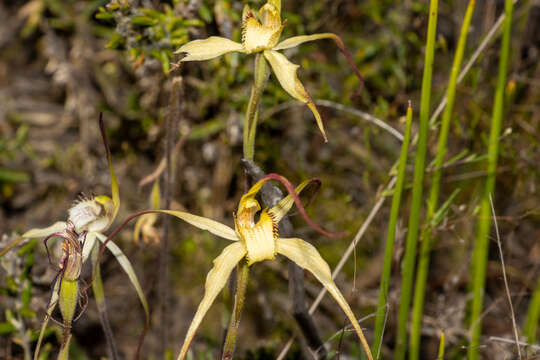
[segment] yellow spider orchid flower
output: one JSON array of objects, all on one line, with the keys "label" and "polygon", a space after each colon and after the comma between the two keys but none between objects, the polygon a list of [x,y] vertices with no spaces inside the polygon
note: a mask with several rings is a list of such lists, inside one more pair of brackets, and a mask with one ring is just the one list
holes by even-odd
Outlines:
[{"label": "yellow spider orchid flower", "polygon": [[[102,118],[100,113],[99,124],[105,147],[111,179],[111,191],[112,197],[102,195],[89,198],[83,198],[68,210],[68,218],[67,222],[59,221],[46,228],[31,229],[23,234],[21,239],[34,238],[45,238],[45,246],[48,239],[56,237],[63,238],[63,256],[60,262],[60,271],[53,288],[53,294],[49,303],[45,320],[43,324],[35,354],[35,359],[38,358],[39,350],[44,331],[55,307],[59,302],[64,319],[70,319],[69,324],[65,324],[69,330],[81,291],[77,285],[82,266],[92,252],[92,261],[95,273],[99,274],[99,266],[98,262],[99,242],[104,243],[107,238],[103,233],[110,227],[116,217],[120,206],[119,187],[113,168],[111,155],[106,136]],[[114,255],[122,268],[128,276],[137,293],[145,312],[147,325],[149,320],[149,312],[146,299],[131,263],[118,246],[113,241],[107,241],[105,245],[110,252]],[[96,287],[96,282],[102,283],[100,279],[93,281],[94,291],[99,306],[104,303],[104,296],[102,290],[102,286]],[[65,339],[59,359],[67,358],[70,333]]]},{"label": "yellow spider orchid flower", "polygon": [[[187,332],[184,342],[177,359],[182,360],[186,357],[190,345],[199,326],[210,307],[220,292],[224,288],[232,271],[241,260],[246,259],[249,266],[264,260],[272,260],[279,254],[288,258],[301,267],[311,272],[331,294],[348,317],[356,332],[369,359],[373,359],[368,344],[358,323],[349,305],[332,279],[330,268],[313,245],[299,238],[280,238],[278,232],[278,224],[295,203],[307,222],[318,231],[331,236],[336,236],[325,231],[311,221],[307,216],[297,194],[301,192],[312,180],[303,181],[296,189],[284,178],[276,174],[268,174],[254,185],[240,200],[237,212],[234,217],[235,229],[210,219],[194,215],[186,212],[167,210],[148,210],[132,216],[124,221],[124,225],[136,216],[148,213],[163,213],[175,216],[201,229],[206,230],[218,236],[232,241],[213,262],[214,266],[207,275],[204,296],[198,308]],[[269,180],[278,180],[284,184],[289,192],[288,196],[284,198],[274,207],[262,209],[256,197],[262,186]],[[111,236],[120,229],[118,227]]]},{"label": "yellow spider orchid flower", "polygon": [[175,53],[185,53],[187,55],[179,61],[199,61],[211,59],[232,52],[237,52],[249,54],[262,52],[265,58],[271,66],[282,88],[294,98],[306,104],[312,112],[317,124],[326,142],[327,138],[321,117],[312,99],[298,78],[296,72],[299,66],[290,62],[285,56],[277,51],[295,47],[305,42],[323,39],[330,39],[334,40],[347,59],[356,74],[361,77],[352,60],[346,51],[340,38],[332,33],[324,33],[302,36],[295,36],[279,42],[285,22],[281,20],[281,0],[269,0],[265,5],[261,7],[257,15],[257,17],[247,4],[244,8],[242,18],[242,42],[238,43],[226,38],[214,36],[201,40],[194,40],[180,47]]}]

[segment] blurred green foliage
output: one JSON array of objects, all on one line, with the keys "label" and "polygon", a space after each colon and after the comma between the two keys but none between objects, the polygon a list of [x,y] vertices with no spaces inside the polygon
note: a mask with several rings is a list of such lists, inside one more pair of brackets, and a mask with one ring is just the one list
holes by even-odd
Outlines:
[{"label": "blurred green foliage", "polygon": [[[95,18],[116,26],[116,30],[105,47],[112,49],[122,49],[127,50],[133,62],[140,65],[146,56],[159,60],[165,75],[169,73],[174,50],[188,41],[188,27],[199,27],[204,25],[203,21],[196,19],[184,19],[176,13],[170,5],[166,4],[159,10],[141,7],[137,8],[131,6],[126,2],[112,2],[105,7],[100,7]],[[180,1],[176,0],[172,4],[175,5]]]}]

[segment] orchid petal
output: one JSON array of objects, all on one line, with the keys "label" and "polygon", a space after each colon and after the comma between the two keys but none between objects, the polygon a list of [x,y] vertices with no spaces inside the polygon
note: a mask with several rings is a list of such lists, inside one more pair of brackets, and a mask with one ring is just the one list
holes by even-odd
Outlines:
[{"label": "orchid petal", "polygon": [[186,53],[187,55],[179,61],[181,62],[190,61],[200,61],[215,58],[230,52],[244,52],[244,49],[242,45],[226,38],[213,36],[206,39],[192,41],[180,47],[175,53]]},{"label": "orchid petal", "polygon": [[66,229],[66,223],[64,222],[59,221],[50,226],[46,228],[38,228],[29,230],[22,235],[23,238],[40,238],[45,237],[57,232],[60,232]]},{"label": "orchid petal", "polygon": [[329,266],[321,256],[314,246],[299,238],[279,238],[276,242],[277,252],[289,258],[299,266],[309,271],[315,276],[334,298],[350,320],[370,360],[372,359],[368,344],[354,314],[349,305],[337,287],[333,280]]},{"label": "orchid petal", "polygon": [[321,117],[313,101],[298,78],[296,72],[299,66],[288,61],[286,57],[277,51],[269,50],[264,51],[264,55],[270,64],[282,88],[294,98],[306,104],[313,114],[317,124],[326,142],[327,139]]},{"label": "orchid petal", "polygon": [[157,212],[171,215],[181,219],[196,227],[201,229],[206,230],[213,234],[226,239],[234,241],[238,241],[238,237],[233,229],[225,225],[214,220],[199,216],[194,215],[186,212],[169,210],[154,210]]},{"label": "orchid petal", "polygon": [[[289,212],[294,203],[294,198],[289,194],[268,211],[271,215],[274,221],[277,223]],[[313,181],[309,179],[304,181],[295,188],[296,195],[300,195],[301,191]]]},{"label": "orchid petal", "polygon": [[100,233],[96,233],[96,235],[100,241],[104,243],[109,250],[115,257],[122,268],[127,275],[136,291],[140,301],[145,313],[146,320],[147,324],[149,320],[149,310],[146,298],[144,293],[141,287],[136,274],[129,260],[122,251],[115,243],[111,241],[105,242],[107,239],[107,237]]},{"label": "orchid petal", "polygon": [[96,240],[96,233],[94,232],[89,232],[86,236],[86,237],[82,251],[82,263],[86,262],[91,251],[94,247]]},{"label": "orchid petal", "polygon": [[236,242],[226,247],[220,255],[213,261],[214,265],[207,276],[205,286],[205,293],[187,332],[184,342],[177,360],[184,360],[190,345],[197,330],[204,317],[217,296],[225,286],[232,271],[240,260],[246,255],[246,250],[242,243]]},{"label": "orchid petal", "polygon": [[282,50],[287,49],[298,46],[306,42],[318,40],[323,39],[331,39],[335,40],[339,37],[332,33],[321,33],[319,34],[296,36],[286,39],[277,44],[272,50]]}]

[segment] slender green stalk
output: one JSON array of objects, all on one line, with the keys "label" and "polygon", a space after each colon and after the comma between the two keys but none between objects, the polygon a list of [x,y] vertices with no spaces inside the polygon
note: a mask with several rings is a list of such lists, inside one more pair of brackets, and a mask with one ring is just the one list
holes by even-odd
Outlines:
[{"label": "slender green stalk", "polygon": [[394,248],[394,244],[396,229],[403,186],[405,175],[410,138],[412,119],[412,108],[410,105],[407,110],[406,127],[398,165],[397,181],[394,190],[392,201],[390,217],[388,225],[385,252],[379,294],[374,339],[372,349],[375,359],[379,359],[387,311],[387,299],[391,269],[392,259]]},{"label": "slender green stalk", "polygon": [[243,305],[247,288],[247,284],[249,275],[249,268],[246,261],[244,260],[239,263],[237,273],[237,285],[235,297],[235,301],[233,313],[231,317],[223,350],[222,360],[228,360],[232,359],[234,352],[237,339],[238,330],[242,312]]},{"label": "slender green stalk", "polygon": [[[262,54],[257,54],[255,60],[254,80],[244,122],[243,137],[243,155],[246,160],[254,161],[255,142],[256,130],[258,118],[260,99],[267,82],[269,75],[268,67]],[[231,317],[222,353],[222,359],[232,359],[237,339],[238,328],[242,313],[249,274],[249,268],[244,260],[238,265],[237,284],[233,313]]]},{"label": "slender green stalk", "polygon": [[444,360],[445,344],[445,337],[444,333],[441,333],[440,340],[439,348],[438,353],[437,360]]},{"label": "slender green stalk", "polygon": [[430,0],[427,42],[422,87],[420,109],[420,126],[418,136],[418,144],[416,152],[414,176],[411,208],[409,220],[405,254],[403,259],[401,294],[399,310],[397,339],[396,344],[395,359],[400,360],[405,359],[407,329],[407,325],[412,292],[418,234],[421,211],[424,173],[425,162],[427,143],[432,75],[435,44],[438,6],[438,0]]},{"label": "slender green stalk", "polygon": [[502,123],[504,99],[504,93],[506,81],[508,64],[513,6],[513,0],[505,0],[505,7],[506,18],[503,27],[503,34],[499,60],[500,58],[497,84],[492,117],[488,151],[487,168],[487,177],[481,202],[477,228],[477,233],[473,252],[471,273],[473,298],[471,307],[470,330],[471,341],[469,347],[468,356],[469,360],[478,360],[481,330],[481,316],[483,304],[486,268],[488,254],[489,236],[491,225],[491,216],[490,197],[494,191],[495,185],[499,143],[499,139]]},{"label": "slender green stalk", "polygon": [[259,105],[262,94],[269,76],[268,66],[267,65],[263,55],[258,53],[255,59],[254,84],[253,84],[244,122],[243,143],[243,152],[244,158],[253,161],[254,159],[254,151],[256,128],[258,119]]},{"label": "slender green stalk", "polygon": [[530,302],[524,327],[523,332],[527,339],[528,343],[533,344],[538,341],[537,337],[537,333],[538,325],[540,317],[540,276],[537,282],[537,284]]},{"label": "slender green stalk", "polygon": [[447,143],[457,84],[457,80],[461,66],[471,19],[474,11],[475,0],[470,0],[465,15],[461,30],[456,53],[453,63],[447,93],[447,103],[442,118],[441,128],[439,136],[436,156],[434,164],[434,170],[427,208],[425,223],[426,224],[421,236],[421,247],[417,271],[413,304],[412,325],[409,347],[410,347],[409,359],[414,360],[419,358],[420,349],[421,327],[427,277],[430,260],[431,245],[434,240],[432,236],[431,220],[437,210],[438,204],[443,161],[447,152]]},{"label": "slender green stalk", "polygon": [[108,355],[110,359],[115,360],[119,359],[119,357],[113,333],[110,324],[107,312],[103,287],[100,270],[100,265],[98,261],[99,246],[97,241],[91,253],[93,268],[94,266],[94,277],[92,283],[92,287],[98,310],[102,327],[104,332],[107,345]]}]

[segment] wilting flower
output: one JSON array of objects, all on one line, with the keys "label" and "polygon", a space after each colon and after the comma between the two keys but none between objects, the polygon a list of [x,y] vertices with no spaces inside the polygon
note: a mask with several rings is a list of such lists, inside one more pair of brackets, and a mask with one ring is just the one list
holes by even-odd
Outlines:
[{"label": "wilting flower", "polygon": [[[63,238],[62,246],[63,254],[59,262],[59,271],[54,283],[53,292],[47,311],[46,319],[43,325],[36,353],[39,353],[39,346],[45,327],[57,303],[59,303],[64,321],[64,341],[60,356],[67,356],[67,350],[69,343],[69,330],[77,305],[81,297],[86,297],[85,293],[80,293],[85,289],[79,289],[78,283],[82,265],[93,252],[93,264],[94,268],[98,267],[98,262],[99,242],[104,242],[108,238],[103,234],[113,222],[117,214],[120,204],[119,189],[112,164],[111,156],[106,137],[102,120],[100,116],[100,127],[107,154],[107,158],[111,177],[111,197],[104,195],[92,197],[83,197],[68,210],[68,218],[66,222],[60,221],[46,228],[38,229],[32,229],[23,234],[21,238],[38,238],[45,237],[44,241],[48,254],[47,241],[53,238]],[[108,240],[105,245],[116,258],[135,288],[142,304],[148,321],[148,306],[143,292],[131,263],[116,244]]]},{"label": "wilting flower", "polygon": [[[234,215],[235,229],[210,219],[179,211],[165,210],[149,211],[169,214],[177,217],[201,229],[206,230],[218,236],[232,241],[213,262],[214,266],[207,276],[205,287],[205,293],[188,330],[178,360],[184,359],[195,334],[202,320],[217,296],[226,284],[231,272],[239,262],[245,259],[249,265],[265,260],[272,260],[279,254],[288,258],[301,267],[311,272],[327,289],[334,298],[350,320],[369,358],[372,359],[368,344],[358,323],[350,307],[332,279],[330,268],[320,255],[314,246],[299,238],[280,238],[278,231],[278,224],[295,203],[308,222],[320,232],[327,233],[311,221],[307,216],[297,194],[301,192],[311,181],[302,182],[295,190],[285,178],[275,174],[269,174],[255,184],[240,200],[237,213]],[[273,207],[262,209],[256,197],[263,184],[272,179],[281,181],[287,188],[290,194]]]},{"label": "wilting flower", "polygon": [[298,78],[296,72],[299,66],[288,61],[286,57],[277,51],[295,47],[305,42],[322,39],[333,39],[344,54],[358,77],[359,74],[338,36],[332,33],[324,33],[302,36],[295,36],[279,42],[285,21],[281,22],[281,0],[269,0],[259,11],[256,16],[247,4],[244,8],[242,18],[242,42],[238,43],[226,38],[214,36],[201,40],[194,40],[180,47],[175,53],[183,53],[187,55],[180,61],[199,61],[211,59],[232,52],[237,52],[249,54],[262,52],[265,58],[270,64],[282,88],[294,98],[306,104],[310,109],[325,140],[327,139],[321,117],[312,99]]}]

